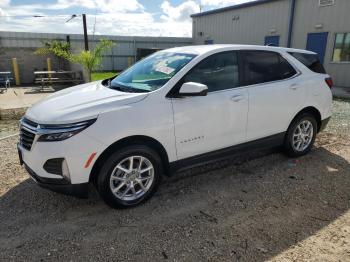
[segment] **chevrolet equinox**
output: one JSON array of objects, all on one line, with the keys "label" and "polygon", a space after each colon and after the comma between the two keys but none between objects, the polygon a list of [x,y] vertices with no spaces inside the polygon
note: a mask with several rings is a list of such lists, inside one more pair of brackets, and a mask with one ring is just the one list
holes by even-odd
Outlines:
[{"label": "chevrolet equinox", "polygon": [[308,51],[275,47],[236,45],[207,45],[174,48],[157,52],[140,61],[117,76],[109,79],[80,85],[54,93],[30,108],[20,122],[20,137],[18,148],[20,160],[30,175],[39,185],[60,192],[82,196],[86,196],[88,183],[92,183],[106,203],[115,208],[132,207],[149,199],[156,190],[163,175],[169,175],[179,170],[241,152],[246,149],[282,146],[288,156],[297,157],[307,154],[311,150],[317,134],[326,126],[331,114],[332,92],[332,80],[326,73],[316,54]]}]

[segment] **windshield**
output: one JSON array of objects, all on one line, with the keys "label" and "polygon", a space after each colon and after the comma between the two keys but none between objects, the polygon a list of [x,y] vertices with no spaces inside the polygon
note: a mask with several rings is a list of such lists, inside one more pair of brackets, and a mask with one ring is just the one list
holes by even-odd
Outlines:
[{"label": "windshield", "polygon": [[175,74],[193,59],[196,55],[190,54],[175,53],[163,52],[158,52],[142,60],[112,80],[110,84],[110,88],[120,90],[126,92],[150,92],[158,89],[168,82]]}]

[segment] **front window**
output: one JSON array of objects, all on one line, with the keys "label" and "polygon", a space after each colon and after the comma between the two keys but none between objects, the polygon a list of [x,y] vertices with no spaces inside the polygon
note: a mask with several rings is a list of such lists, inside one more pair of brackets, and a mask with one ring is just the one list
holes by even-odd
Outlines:
[{"label": "front window", "polygon": [[158,52],[140,61],[111,81],[110,88],[126,92],[150,92],[158,89],[167,83],[173,76],[193,59],[196,55],[190,54],[175,53],[163,52]]},{"label": "front window", "polygon": [[337,34],[336,35],[335,44],[333,54],[333,62],[350,62],[350,33],[339,33]]},{"label": "front window", "polygon": [[208,91],[212,92],[234,88],[239,86],[239,80],[238,63],[237,52],[226,52],[215,54],[207,58],[202,61],[197,65],[184,77],[183,82],[194,82],[204,84],[208,87]]}]

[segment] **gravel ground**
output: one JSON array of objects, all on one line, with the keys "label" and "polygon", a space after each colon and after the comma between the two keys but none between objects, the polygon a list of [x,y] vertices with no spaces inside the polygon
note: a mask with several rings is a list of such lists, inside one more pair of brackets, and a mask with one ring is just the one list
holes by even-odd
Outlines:
[{"label": "gravel ground", "polygon": [[158,192],[150,201],[136,208],[125,210],[113,210],[106,206],[93,190],[90,200],[81,200],[54,193],[38,187],[18,164],[15,145],[17,138],[15,137],[0,141],[0,261],[96,261],[100,260],[109,261],[258,261],[266,260],[279,261],[350,261],[350,137],[345,135],[323,133],[319,137],[313,151],[308,155],[297,160],[292,160],[277,152],[266,154],[248,161],[231,159],[191,170],[185,173],[180,173],[169,179],[164,180]]},{"label": "gravel ground", "polygon": [[[18,164],[16,148],[17,136],[0,141],[0,261],[95,261],[99,260],[118,261],[218,261],[350,261],[350,103],[336,100],[333,105],[333,116],[326,131],[319,136],[315,147],[311,154],[296,160],[289,159],[278,152],[261,152],[220,162],[177,174],[173,177],[165,179],[156,195],[147,203],[137,208],[126,210],[112,210],[104,204],[92,187],[90,200],[82,200],[54,193],[38,187]],[[0,121],[0,137],[17,132],[17,121],[7,122]]]},{"label": "gravel ground", "polygon": [[0,139],[4,137],[10,136],[11,135],[16,134],[19,132],[18,127],[19,121],[17,120],[0,120]]},{"label": "gravel ground", "polygon": [[336,99],[333,101],[332,108],[332,117],[327,127],[327,131],[336,134],[350,134],[350,101],[347,101]]}]

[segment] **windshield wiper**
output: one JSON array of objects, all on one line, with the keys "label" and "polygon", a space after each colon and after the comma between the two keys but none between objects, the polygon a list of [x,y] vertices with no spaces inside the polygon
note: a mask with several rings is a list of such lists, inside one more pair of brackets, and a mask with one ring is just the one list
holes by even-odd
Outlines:
[{"label": "windshield wiper", "polygon": [[114,84],[116,83],[111,84],[113,83],[108,83],[109,85],[108,87],[112,89],[115,89],[119,91],[133,93],[139,93],[150,92],[149,90],[136,88],[119,84],[120,83]]}]

